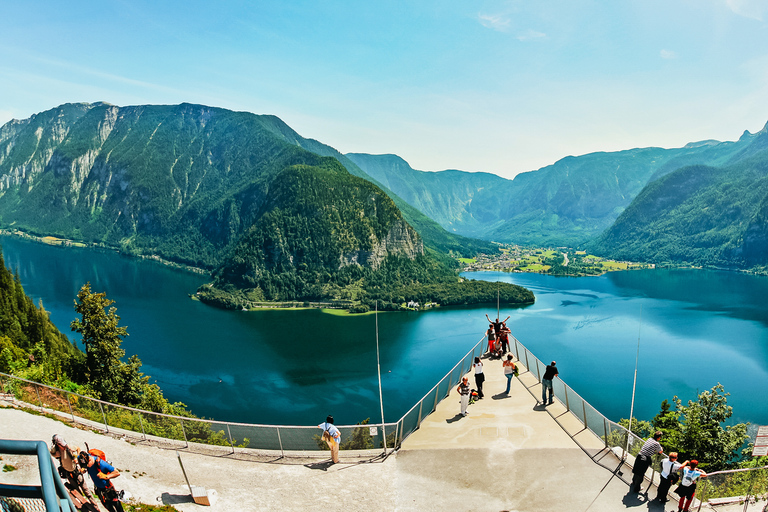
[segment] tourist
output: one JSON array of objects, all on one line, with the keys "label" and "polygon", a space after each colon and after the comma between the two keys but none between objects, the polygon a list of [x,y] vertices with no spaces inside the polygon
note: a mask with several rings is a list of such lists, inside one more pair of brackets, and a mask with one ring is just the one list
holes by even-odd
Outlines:
[{"label": "tourist", "polygon": [[334,464],[339,463],[339,447],[341,440],[340,430],[333,424],[334,420],[333,415],[328,415],[325,422],[317,426],[323,430],[322,439],[326,442],[331,452],[331,459]]},{"label": "tourist", "polygon": [[502,322],[501,331],[500,329],[499,339],[501,343],[501,349],[503,354],[506,354],[509,350],[509,335],[512,331],[507,327],[505,322]]},{"label": "tourist", "polygon": [[495,328],[494,330],[493,324],[490,324],[486,334],[488,339],[488,351],[491,355],[494,351],[495,343],[496,339]]},{"label": "tourist", "polygon": [[547,389],[549,396],[549,404],[552,404],[554,395],[553,386],[553,379],[559,375],[556,365],[556,361],[552,361],[550,365],[547,366],[541,382],[542,386],[542,405],[547,405]]},{"label": "tourist", "polygon": [[96,493],[104,507],[110,512],[123,512],[122,504],[119,499],[119,495],[111,480],[121,475],[113,466],[100,458],[83,451],[81,451],[78,457],[78,461],[81,466],[86,469],[95,487]]},{"label": "tourist", "polygon": [[483,371],[483,365],[479,357],[475,357],[474,362],[474,376],[478,394],[478,399],[484,398],[483,385],[485,378]]},{"label": "tourist", "polygon": [[98,505],[96,500],[87,485],[78,465],[78,458],[79,448],[74,446],[69,446],[62,436],[57,434],[52,437],[52,445],[50,451],[52,457],[60,461],[60,465],[58,469],[59,474],[69,492],[70,497],[78,510],[98,510]]},{"label": "tourist", "polygon": [[636,458],[633,468],[632,491],[636,493],[640,492],[645,473],[651,462],[651,457],[658,453],[664,453],[659,441],[662,436],[662,432],[657,431],[652,438],[648,439],[644,444]]},{"label": "tourist", "polygon": [[674,492],[680,496],[678,507],[678,512],[687,512],[692,502],[696,490],[697,482],[700,477],[705,477],[708,475],[703,471],[697,468],[698,464],[698,460],[691,460],[688,466],[682,469],[682,476],[680,484]]},{"label": "tourist", "polygon": [[504,320],[500,322],[498,316],[495,321],[493,321],[489,318],[487,314],[486,313],[486,317],[488,320],[493,326],[495,332],[497,336],[500,334],[502,324],[506,322],[510,317],[509,315],[505,320]]},{"label": "tourist", "polygon": [[464,376],[462,380],[457,389],[457,391],[460,395],[461,411],[461,416],[468,416],[467,408],[469,404],[470,392],[470,388],[468,382],[468,377]]},{"label": "tourist", "polygon": [[504,394],[509,394],[512,379],[515,375],[517,368],[513,361],[513,357],[510,353],[506,359],[503,363],[503,368],[504,374],[507,379],[507,386]]},{"label": "tourist", "polygon": [[656,499],[659,501],[664,503],[668,501],[668,493],[670,488],[673,483],[677,483],[679,476],[678,470],[682,467],[686,467],[688,464],[688,460],[681,464],[677,461],[678,455],[676,452],[671,452],[668,457],[663,460],[661,464],[660,483],[658,487]]}]

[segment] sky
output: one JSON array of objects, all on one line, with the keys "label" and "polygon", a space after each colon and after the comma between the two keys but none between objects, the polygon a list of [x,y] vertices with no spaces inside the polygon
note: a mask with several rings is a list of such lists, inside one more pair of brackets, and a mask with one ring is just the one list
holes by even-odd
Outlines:
[{"label": "sky", "polygon": [[370,2],[342,0],[231,1],[115,0],[53,2],[3,0],[0,21],[0,125],[14,118],[22,119],[67,102],[106,102],[117,105],[194,103],[277,116],[304,137],[316,139],[344,153],[398,154],[416,169],[430,171],[449,169],[490,172],[507,178],[554,163],[565,156],[652,146],[677,147],[704,139],[737,140],[745,130],[755,133],[768,122],[768,3],[764,0],[565,0],[433,0]]}]

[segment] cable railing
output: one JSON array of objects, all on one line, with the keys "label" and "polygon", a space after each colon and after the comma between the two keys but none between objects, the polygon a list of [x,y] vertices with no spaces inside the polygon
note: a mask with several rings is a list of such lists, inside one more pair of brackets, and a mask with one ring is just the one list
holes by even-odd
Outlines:
[{"label": "cable railing", "polygon": [[[47,412],[70,418],[73,423],[79,423],[109,433],[134,437],[160,445],[182,446],[204,452],[230,450],[231,454],[277,457],[317,457],[328,449],[317,426],[268,425],[228,422],[148,411],[108,402],[0,372],[0,385],[3,393]],[[369,423],[336,427],[342,432],[340,449],[350,455],[366,457],[395,450],[421,423],[449,393],[451,389],[471,366],[474,356],[482,354],[481,345],[483,338],[418,402],[395,423]]]},{"label": "cable railing", "polygon": [[[598,455],[605,450],[613,452],[618,460],[632,466],[645,441],[624,427],[608,419],[558,377],[553,380],[554,395],[581,424],[603,442],[603,447],[599,449],[592,445],[588,446],[581,444],[575,436],[571,436],[574,441],[597,462]],[[698,484],[695,499],[699,502],[690,508],[699,510],[705,501],[715,505],[736,503],[743,504],[747,511],[747,506],[759,500],[768,500],[768,466],[724,471],[710,473]],[[510,336],[517,358],[540,383],[547,365],[540,361],[514,336]],[[652,459],[650,481],[658,481],[657,474],[661,474],[661,463],[664,455],[655,455]],[[768,505],[764,508],[758,510],[768,510]],[[614,470],[615,466],[608,469]]]}]

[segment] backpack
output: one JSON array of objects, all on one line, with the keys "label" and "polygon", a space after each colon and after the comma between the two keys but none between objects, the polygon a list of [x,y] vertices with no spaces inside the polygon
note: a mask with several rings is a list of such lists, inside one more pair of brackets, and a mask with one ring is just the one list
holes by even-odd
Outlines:
[{"label": "backpack", "polygon": [[106,462],[111,465],[112,465],[110,461],[108,461],[105,454],[102,450],[96,449],[91,449],[89,448],[87,443],[85,443],[86,449],[87,449],[89,454],[96,457],[99,460]]}]

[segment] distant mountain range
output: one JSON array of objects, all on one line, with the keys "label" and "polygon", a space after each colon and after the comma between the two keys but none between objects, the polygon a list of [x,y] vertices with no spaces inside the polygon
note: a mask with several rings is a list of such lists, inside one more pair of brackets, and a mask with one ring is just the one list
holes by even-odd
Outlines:
[{"label": "distant mountain range", "polygon": [[[392,255],[414,261],[422,256],[449,264],[442,254],[465,255],[496,251],[491,241],[526,245],[584,247],[603,256],[654,262],[681,262],[744,267],[766,265],[768,201],[764,185],[768,155],[768,128],[733,142],[703,141],[676,148],[643,148],[566,157],[551,165],[508,180],[492,174],[452,170],[428,172],[414,170],[398,155],[343,154],[315,140],[303,138],[278,118],[196,105],[119,107],[98,103],[65,105],[0,127],[0,226],[119,246],[127,252],[158,255],[171,260],[215,270],[222,286],[255,281],[306,290],[321,270],[355,261],[374,269]],[[300,282],[273,280],[276,275],[314,267]],[[317,234],[334,243],[300,242]],[[343,182],[345,194],[328,194]],[[329,251],[314,259],[308,255],[316,250]],[[389,212],[387,219],[372,219],[383,211]]]},{"label": "distant mountain range", "polygon": [[[426,290],[433,297],[441,296],[461,303],[464,297],[490,301],[490,291],[462,283],[452,270],[456,263],[446,254],[468,255],[493,250],[492,244],[451,234],[390,191],[384,191],[352,162],[328,146],[299,136],[278,118],[196,105],[118,107],[104,103],[67,104],[20,121],[14,120],[0,127],[0,227],[116,246],[128,253],[160,256],[165,259],[212,270],[216,281],[203,289],[202,297],[219,305],[234,306],[233,296],[254,301],[388,298],[390,308],[404,286],[440,285],[442,291]],[[511,301],[532,302],[531,293],[509,284],[503,292]]]},{"label": "distant mountain range", "polygon": [[646,148],[607,153],[603,152],[565,158],[538,170],[520,174],[511,181],[489,173],[472,173],[455,170],[428,172],[414,170],[402,159],[394,155],[372,155],[352,153],[345,155],[372,177],[426,215],[436,220],[449,231],[494,241],[539,246],[575,246],[583,244],[600,234],[613,223],[647,184],[681,167],[697,164],[719,166],[736,162],[759,150],[762,131],[754,135],[745,132],[738,142],[705,141],[674,149]]}]

